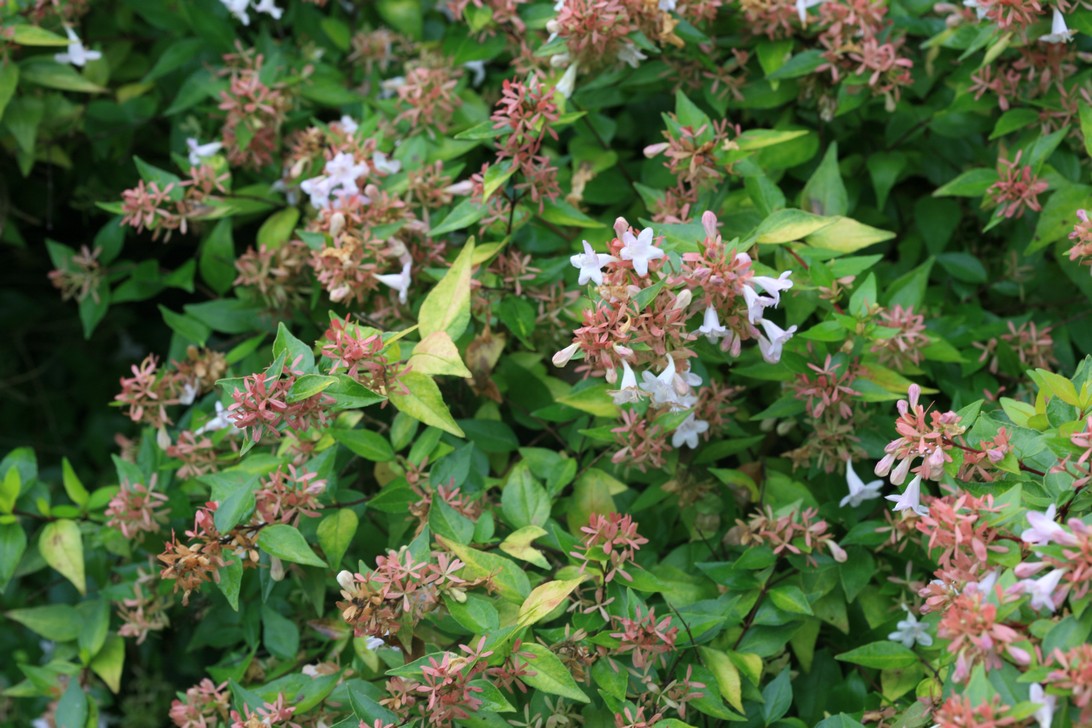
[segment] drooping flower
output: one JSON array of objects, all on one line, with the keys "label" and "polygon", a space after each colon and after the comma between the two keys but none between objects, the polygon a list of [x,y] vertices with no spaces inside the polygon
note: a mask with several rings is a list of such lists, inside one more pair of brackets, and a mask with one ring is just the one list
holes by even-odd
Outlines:
[{"label": "drooping flower", "polygon": [[792,272],[792,270],[781,272],[778,278],[773,278],[766,276],[753,276],[751,280],[756,284],[762,287],[763,290],[772,297],[775,306],[779,305],[781,291],[790,289],[793,285],[793,281],[788,279]]},{"label": "drooping flower", "polygon": [[1033,716],[1040,728],[1051,728],[1055,707],[1057,700],[1056,696],[1046,694],[1041,685],[1037,683],[1030,684],[1029,695],[1029,701],[1038,705],[1039,707]]},{"label": "drooping flower", "polygon": [[1021,540],[1026,543],[1044,545],[1054,542],[1063,543],[1070,540],[1070,536],[1061,525],[1055,522],[1057,507],[1052,503],[1045,513],[1030,511],[1025,515],[1031,528],[1024,530],[1021,535]]},{"label": "drooping flower", "polygon": [[102,56],[100,51],[89,50],[85,48],[82,42],[76,34],[71,28],[67,27],[65,28],[69,41],[66,52],[55,54],[54,58],[59,63],[70,63],[76,66],[82,67],[89,61],[99,60]]},{"label": "drooping flower", "polygon": [[647,58],[633,42],[627,40],[618,51],[617,56],[618,60],[634,68],[638,68],[640,61]]},{"label": "drooping flower", "polygon": [[1027,579],[1020,582],[1025,594],[1030,596],[1030,605],[1032,609],[1046,609],[1052,613],[1056,610],[1054,594],[1058,587],[1062,577],[1066,574],[1066,569],[1054,569],[1037,580]]},{"label": "drooping flower", "polygon": [[743,298],[747,307],[747,313],[749,322],[755,324],[761,321],[764,315],[764,309],[775,304],[773,297],[759,295],[750,285],[744,284],[742,287]]},{"label": "drooping flower", "polygon": [[787,329],[782,329],[774,323],[763,318],[760,322],[766,334],[765,338],[755,330],[760,351],[765,361],[769,363],[779,363],[784,343],[790,340],[797,328],[794,324]]},{"label": "drooping flower", "polygon": [[635,374],[627,361],[623,359],[622,363],[623,372],[619,390],[610,392],[615,405],[620,405],[639,401],[642,395],[637,382]]},{"label": "drooping flower", "polygon": [[888,639],[902,643],[906,648],[912,649],[916,643],[929,648],[933,643],[933,639],[928,630],[928,625],[919,621],[909,608],[902,605],[907,614],[905,619],[898,622],[896,630],[888,635]]},{"label": "drooping flower", "polygon": [[377,275],[375,277],[379,282],[393,289],[398,293],[399,302],[404,305],[408,302],[408,290],[412,281],[410,273],[412,261],[407,259],[404,263],[400,273]]},{"label": "drooping flower", "polygon": [[606,254],[596,253],[588,241],[584,240],[583,244],[584,252],[570,257],[571,264],[580,270],[578,282],[580,286],[592,281],[597,285],[603,285],[603,277],[602,268],[609,263],[618,261],[615,257]]},{"label": "drooping flower", "polygon": [[229,417],[228,411],[220,401],[215,401],[215,416],[193,432],[196,436],[230,427],[236,429],[234,423]]},{"label": "drooping flower", "polygon": [[280,19],[283,13],[283,9],[276,6],[275,4],[275,0],[260,0],[254,7],[255,12],[264,13],[268,14],[276,20]]},{"label": "drooping flower", "polygon": [[669,354],[665,368],[658,376],[649,371],[641,373],[643,381],[639,387],[649,395],[651,403],[655,406],[662,406],[675,404],[678,400],[674,382],[676,373],[676,366],[673,358]]},{"label": "drooping flower", "polygon": [[709,430],[709,422],[697,419],[695,414],[691,413],[689,417],[678,426],[672,436],[672,446],[679,449],[684,443],[692,449],[696,449],[698,444],[699,435],[703,434]]},{"label": "drooping flower", "polygon": [[1061,44],[1070,42],[1076,31],[1069,29],[1066,24],[1065,19],[1061,11],[1056,6],[1053,9],[1051,32],[1039,37],[1039,42],[1054,44]]},{"label": "drooping flower", "polygon": [[205,144],[200,144],[196,138],[189,138],[186,140],[188,151],[188,161],[195,167],[201,165],[204,160],[214,155],[222,149],[223,145],[219,142],[212,142]]},{"label": "drooping flower", "polygon": [[854,508],[866,501],[875,499],[880,497],[880,491],[883,485],[883,481],[878,479],[865,484],[855,471],[851,460],[846,460],[846,476],[849,494],[840,501],[839,505],[844,508],[847,504]]},{"label": "drooping flower", "polygon": [[716,309],[712,306],[708,306],[704,313],[702,325],[697,329],[697,333],[705,336],[708,341],[713,344],[728,335],[728,330],[720,322]]},{"label": "drooping flower", "polygon": [[653,228],[645,228],[636,237],[629,230],[623,231],[622,238],[624,245],[620,250],[621,258],[632,262],[636,273],[641,277],[647,276],[650,261],[666,257],[664,251],[653,245]]},{"label": "drooping flower", "polygon": [[928,507],[921,504],[920,499],[921,476],[917,474],[906,487],[902,494],[885,496],[885,499],[894,502],[893,511],[897,512],[905,510],[910,510],[920,516],[928,515],[929,511]]}]

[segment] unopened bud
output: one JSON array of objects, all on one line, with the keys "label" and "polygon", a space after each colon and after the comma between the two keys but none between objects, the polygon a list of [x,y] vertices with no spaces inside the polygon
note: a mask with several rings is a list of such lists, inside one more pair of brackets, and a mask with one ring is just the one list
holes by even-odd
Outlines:
[{"label": "unopened bud", "polygon": [[772,418],[768,418],[761,421],[760,426],[760,430],[765,433],[768,433],[774,430],[774,429],[777,424],[777,420]]},{"label": "unopened bud", "polygon": [[156,440],[158,447],[162,450],[166,451],[168,447],[170,447],[172,443],[170,436],[165,427],[160,427],[156,436]]},{"label": "unopened bud", "polygon": [[285,571],[283,563],[278,557],[271,557],[270,573],[270,577],[273,581],[278,582],[282,581],[285,576]]},{"label": "unopened bud", "polygon": [[716,215],[711,211],[707,211],[703,213],[701,220],[702,224],[708,238],[715,238],[717,235],[717,227],[718,223]]},{"label": "unopened bud", "polygon": [[344,591],[351,591],[352,588],[355,582],[355,578],[353,573],[347,570],[342,570],[336,577],[338,583]]},{"label": "unopened bud", "polygon": [[579,350],[579,346],[577,343],[573,343],[553,355],[552,362],[555,367],[561,368],[567,365],[567,364],[577,352]]},{"label": "unopened bud", "polygon": [[341,233],[345,226],[345,217],[343,213],[339,212],[335,212],[330,219],[329,231],[332,238],[336,238]]},{"label": "unopened bud", "polygon": [[780,436],[784,436],[794,428],[796,424],[795,420],[787,419],[789,420],[784,420],[778,423],[776,427],[776,433]]},{"label": "unopened bud", "polygon": [[692,302],[693,296],[692,291],[688,288],[682,290],[676,297],[673,308],[677,310],[684,310],[688,308]]},{"label": "unopened bud", "polygon": [[847,561],[847,554],[844,549],[841,548],[840,545],[833,541],[828,541],[827,546],[830,551],[832,556],[836,562],[843,563]]}]

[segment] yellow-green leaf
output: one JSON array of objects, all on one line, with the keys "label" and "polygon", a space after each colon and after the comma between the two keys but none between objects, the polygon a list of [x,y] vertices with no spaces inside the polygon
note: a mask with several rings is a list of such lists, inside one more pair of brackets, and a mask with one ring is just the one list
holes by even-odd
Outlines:
[{"label": "yellow-green leaf", "polygon": [[86,584],[82,538],[78,525],[71,520],[63,519],[48,523],[42,530],[39,540],[39,550],[46,563],[61,574],[73,584],[81,594],[86,594]]},{"label": "yellow-green leaf", "polygon": [[400,379],[408,393],[402,393],[394,389],[389,392],[389,400],[400,411],[424,423],[460,437],[465,437],[464,433],[453,418],[443,399],[438,387],[429,375],[411,370]]},{"label": "yellow-green leaf", "polygon": [[721,693],[730,706],[742,713],[744,709],[742,703],[742,689],[739,671],[728,655],[719,650],[702,646],[699,650],[703,663],[714,675]]},{"label": "yellow-green leaf", "polygon": [[452,340],[458,339],[465,330],[470,320],[470,287],[474,249],[474,238],[469,238],[450,269],[427,296],[422,304],[418,317],[419,326],[422,337],[426,337],[436,331],[445,331]]},{"label": "yellow-green leaf", "polygon": [[466,367],[461,358],[457,347],[446,331],[434,331],[422,339],[414,348],[409,364],[412,371],[429,375],[445,375],[469,378],[473,375]]},{"label": "yellow-green leaf", "polygon": [[517,622],[520,627],[526,627],[536,623],[546,617],[569,598],[568,597],[584,579],[577,578],[573,579],[551,581],[540,585],[531,592],[520,608]]},{"label": "yellow-green leaf", "polygon": [[110,635],[102,648],[91,662],[90,667],[106,684],[113,693],[118,694],[120,687],[120,682],[124,661],[125,654],[124,639],[116,635]]},{"label": "yellow-green leaf", "polygon": [[509,555],[545,569],[550,567],[542,552],[530,545],[534,540],[547,534],[547,531],[539,526],[529,525],[512,532],[499,546],[500,550]]},{"label": "yellow-green leaf", "polygon": [[852,253],[879,242],[889,240],[895,237],[895,233],[878,229],[845,217],[834,218],[833,223],[806,236],[806,242],[814,247],[845,253]]}]

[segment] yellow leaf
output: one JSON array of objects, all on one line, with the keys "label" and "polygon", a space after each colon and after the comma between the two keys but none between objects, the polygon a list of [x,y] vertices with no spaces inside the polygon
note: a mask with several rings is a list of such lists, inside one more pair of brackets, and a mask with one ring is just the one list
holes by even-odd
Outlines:
[{"label": "yellow leaf", "polygon": [[878,229],[845,217],[837,217],[832,224],[807,235],[806,242],[811,246],[844,253],[853,253],[876,243],[889,240],[895,237],[895,233]]},{"label": "yellow leaf", "polygon": [[541,551],[531,546],[532,541],[548,533],[541,526],[529,525],[512,532],[499,546],[500,550],[509,555],[545,569],[550,567],[549,563],[545,558]]},{"label": "yellow leaf", "polygon": [[414,348],[409,364],[412,370],[423,374],[434,375],[447,375],[469,378],[473,375],[465,366],[460,356],[458,349],[446,331],[434,331],[423,338]]},{"label": "yellow leaf", "polygon": [[536,623],[546,617],[566,601],[568,597],[585,578],[585,577],[547,582],[533,589],[521,607],[517,623],[521,627],[526,627]]},{"label": "yellow leaf", "polygon": [[47,524],[43,529],[39,538],[39,550],[46,563],[70,581],[81,594],[86,594],[86,586],[82,538],[78,525],[71,520],[61,519]]},{"label": "yellow leaf", "polygon": [[741,681],[739,671],[728,655],[719,650],[703,646],[699,648],[703,664],[714,674],[721,694],[731,707],[742,713],[745,712],[742,703]]}]

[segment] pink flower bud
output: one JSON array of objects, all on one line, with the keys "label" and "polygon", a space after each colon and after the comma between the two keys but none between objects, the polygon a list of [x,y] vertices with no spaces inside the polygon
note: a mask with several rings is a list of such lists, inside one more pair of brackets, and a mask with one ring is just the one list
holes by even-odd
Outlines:
[{"label": "pink flower bud", "polygon": [[665,142],[646,146],[643,151],[645,158],[651,158],[660,155],[669,148],[670,144]]},{"label": "pink flower bud", "polygon": [[710,211],[705,211],[702,216],[701,221],[708,238],[715,238],[717,235],[717,225],[718,223],[716,215]]},{"label": "pink flower bud", "polygon": [[613,227],[617,237],[621,238],[624,233],[628,231],[630,227],[628,222],[622,217],[618,217],[615,222]]},{"label": "pink flower bud", "polygon": [[569,362],[579,349],[579,344],[573,343],[554,354],[552,361],[553,365],[559,368],[564,367]]},{"label": "pink flower bud", "polygon": [[827,545],[835,561],[839,563],[843,563],[847,561],[847,554],[844,549],[841,548],[840,545],[833,541],[828,541]]}]

